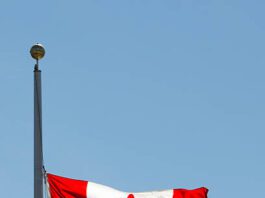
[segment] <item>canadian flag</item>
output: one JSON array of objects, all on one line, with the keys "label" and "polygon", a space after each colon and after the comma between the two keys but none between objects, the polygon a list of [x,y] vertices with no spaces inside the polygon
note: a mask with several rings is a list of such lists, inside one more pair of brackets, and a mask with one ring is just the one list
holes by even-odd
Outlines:
[{"label": "canadian flag", "polygon": [[120,191],[104,185],[98,184],[91,182],[73,179],[63,177],[51,174],[47,174],[47,183],[48,193],[51,198],[207,198],[208,189],[203,187],[196,189],[192,190],[180,189],[176,189],[159,191],[141,192],[137,193],[125,192]]}]

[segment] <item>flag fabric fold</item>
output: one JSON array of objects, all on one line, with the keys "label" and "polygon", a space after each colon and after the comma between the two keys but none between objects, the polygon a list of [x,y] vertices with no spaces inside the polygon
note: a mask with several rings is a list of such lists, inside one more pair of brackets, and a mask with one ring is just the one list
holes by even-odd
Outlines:
[{"label": "flag fabric fold", "polygon": [[175,189],[158,191],[142,192],[137,193],[127,192],[120,191],[110,187],[103,185],[91,182],[86,181],[67,178],[51,174],[48,173],[46,178],[47,182],[48,193],[51,198],[207,198],[208,189],[204,187],[198,188],[193,190],[181,189]]}]

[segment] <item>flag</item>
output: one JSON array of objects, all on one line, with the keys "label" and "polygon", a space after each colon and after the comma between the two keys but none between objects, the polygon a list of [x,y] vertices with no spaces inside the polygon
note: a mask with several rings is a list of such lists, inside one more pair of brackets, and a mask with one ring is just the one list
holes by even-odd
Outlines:
[{"label": "flag", "polygon": [[180,189],[164,190],[160,191],[144,192],[135,193],[127,192],[123,192],[107,186],[91,182],[86,181],[67,178],[51,174],[47,174],[47,183],[48,193],[51,198],[207,198],[208,189],[203,187],[194,190]]}]

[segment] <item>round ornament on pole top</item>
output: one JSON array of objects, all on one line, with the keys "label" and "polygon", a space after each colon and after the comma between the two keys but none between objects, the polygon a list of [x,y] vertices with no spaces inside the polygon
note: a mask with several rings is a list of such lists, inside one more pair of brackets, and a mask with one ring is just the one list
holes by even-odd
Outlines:
[{"label": "round ornament on pole top", "polygon": [[43,46],[41,44],[37,43],[38,44],[33,45],[30,50],[30,53],[32,57],[33,58],[37,61],[36,62],[35,66],[34,71],[40,71],[38,67],[38,61],[43,58],[45,54],[45,50]]},{"label": "round ornament on pole top", "polygon": [[44,49],[43,45],[42,45],[38,43],[32,46],[30,51],[32,58],[36,59],[37,61],[44,57],[45,53],[45,49]]}]

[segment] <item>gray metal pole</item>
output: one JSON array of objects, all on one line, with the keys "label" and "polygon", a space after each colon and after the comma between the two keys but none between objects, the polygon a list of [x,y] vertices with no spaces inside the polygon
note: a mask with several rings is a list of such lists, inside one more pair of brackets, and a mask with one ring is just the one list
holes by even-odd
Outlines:
[{"label": "gray metal pole", "polygon": [[34,198],[43,198],[43,160],[42,141],[42,107],[41,86],[41,72],[38,68],[38,60],[36,66],[35,64],[34,77]]},{"label": "gray metal pole", "polygon": [[37,43],[31,47],[30,53],[32,57],[36,60],[36,64],[34,70],[34,198],[43,198],[43,179],[44,173],[43,160],[42,139],[42,107],[41,86],[41,72],[39,69],[38,65],[39,59],[43,58],[45,54],[45,50],[43,46],[41,44]]}]

